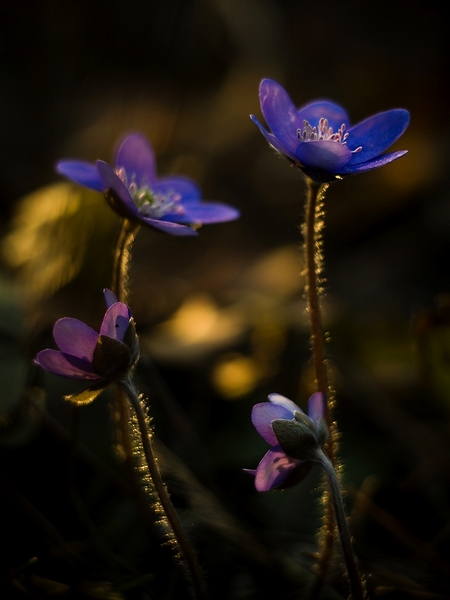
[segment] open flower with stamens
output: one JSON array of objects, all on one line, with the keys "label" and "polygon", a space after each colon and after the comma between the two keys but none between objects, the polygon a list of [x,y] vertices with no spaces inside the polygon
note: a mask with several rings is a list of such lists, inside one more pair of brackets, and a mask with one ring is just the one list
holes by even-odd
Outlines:
[{"label": "open flower with stamens", "polygon": [[167,233],[180,236],[197,235],[196,231],[192,226],[230,221],[239,217],[239,211],[224,204],[211,202],[205,203],[201,201],[201,193],[196,183],[186,177],[174,176],[158,178],[156,172],[156,164],[153,149],[145,137],[137,133],[126,136],[119,145],[115,158],[115,166],[111,167],[105,162],[100,160],[93,164],[76,160],[61,160],[56,167],[57,171],[75,182],[100,192],[104,192],[108,202],[119,215],[132,221],[155,228]]},{"label": "open flower with stamens", "polygon": [[328,431],[323,417],[326,409],[324,394],[317,392],[312,395],[308,402],[308,414],[304,413],[294,402],[279,394],[273,393],[268,396],[269,402],[257,403],[252,410],[252,422],[259,434],[272,446],[264,456],[255,470],[246,469],[246,471],[255,475],[255,486],[258,491],[267,491],[274,488],[282,488],[289,487],[300,481],[318,459],[319,454],[328,437]]},{"label": "open flower with stamens", "polygon": [[37,355],[34,362],[49,372],[65,377],[89,383],[89,387],[82,392],[65,398],[81,404],[89,403],[111,382],[126,378],[139,357],[139,345],[130,308],[118,300],[110,290],[105,290],[104,294],[107,308],[98,333],[88,325],[77,319],[65,317],[56,322],[53,329],[53,335],[59,350],[47,349],[40,351]]},{"label": "open flower with stamens", "polygon": [[319,183],[331,182],[344,176],[378,168],[404,155],[407,151],[399,151],[383,154],[404,132],[409,123],[409,112],[403,109],[394,109],[377,114],[351,127],[348,116],[344,108],[332,102],[324,100],[317,100],[297,109],[282,86],[270,79],[266,79],[261,82],[259,91],[261,111],[271,132],[267,131],[253,114],[250,118],[257,124],[265,138],[274,149],[294,164],[301,168],[310,179]]}]

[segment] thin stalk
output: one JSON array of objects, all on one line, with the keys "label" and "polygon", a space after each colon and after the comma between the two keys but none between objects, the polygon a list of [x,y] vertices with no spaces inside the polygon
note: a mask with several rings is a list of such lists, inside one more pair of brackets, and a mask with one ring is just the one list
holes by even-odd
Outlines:
[{"label": "thin stalk", "polygon": [[[334,467],[336,463],[336,445],[337,434],[336,427],[332,419],[333,400],[330,391],[324,345],[324,340],[320,300],[321,248],[321,230],[323,226],[323,220],[321,216],[321,209],[324,195],[328,185],[320,184],[308,179],[305,221],[304,229],[305,247],[307,305],[310,323],[312,351],[315,373],[317,390],[323,393],[326,399],[326,411],[324,417],[330,434],[326,447],[326,453]],[[334,539],[335,520],[330,490],[326,488],[323,493],[322,500],[324,507],[324,511],[320,551],[317,564],[317,575],[309,598],[317,597],[324,582],[325,576],[331,557]]]},{"label": "thin stalk", "polygon": [[[128,303],[129,297],[129,285],[131,261],[131,252],[134,240],[138,230],[139,226],[124,218],[121,223],[120,229],[115,249],[114,258],[112,282],[112,290],[120,302]],[[125,457],[126,464],[133,481],[135,482],[134,473],[133,450],[129,426],[129,409],[126,397],[122,389],[116,388],[115,401],[117,412],[117,420],[120,438],[119,442],[123,449]]]},{"label": "thin stalk", "polygon": [[136,414],[144,453],[150,476],[162,507],[191,574],[193,584],[195,588],[198,598],[206,600],[207,596],[207,592],[206,587],[196,555],[185,532],[176,512],[160,473],[147,424],[146,417],[141,402],[135,389],[130,379],[126,380],[118,381],[117,385],[124,391],[131,403]]},{"label": "thin stalk", "polygon": [[120,302],[128,303],[129,293],[129,275],[131,260],[131,249],[140,226],[126,219],[123,219],[116,246],[114,258],[112,286],[112,290]]},{"label": "thin stalk", "polygon": [[321,220],[316,218],[322,199],[328,186],[318,184],[308,179],[308,192],[306,205],[305,228],[305,245],[307,296],[311,333],[312,350],[317,386],[317,390],[323,393],[327,399],[326,423],[328,428],[330,427],[331,413],[328,401],[329,392],[328,377],[325,357],[322,321],[319,297],[319,277],[321,269],[320,240]]},{"label": "thin stalk", "polygon": [[353,549],[342,497],[340,485],[335,469],[329,458],[321,450],[318,458],[318,462],[324,469],[330,488],[330,493],[333,504],[334,512],[344,557],[351,590],[352,600],[364,600],[365,596]]}]

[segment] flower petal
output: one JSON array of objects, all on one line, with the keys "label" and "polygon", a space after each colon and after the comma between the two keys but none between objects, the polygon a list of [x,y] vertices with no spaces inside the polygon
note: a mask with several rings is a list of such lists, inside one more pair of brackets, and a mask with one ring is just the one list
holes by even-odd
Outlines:
[{"label": "flower petal", "polygon": [[104,184],[104,189],[113,190],[126,211],[126,212],[135,217],[138,215],[138,210],[132,198],[128,189],[112,168],[104,161],[97,161],[97,167]]},{"label": "flower petal", "polygon": [[287,398],[280,394],[276,393],[271,393],[268,397],[269,401],[274,404],[282,406],[288,411],[290,415],[288,418],[291,419],[293,418],[293,415],[295,411],[303,412],[293,401]]},{"label": "flower petal", "polygon": [[297,109],[292,102],[289,96],[282,86],[270,79],[265,79],[260,83],[259,94],[262,113],[269,128],[278,142],[290,152],[295,154],[295,150],[298,143],[297,130],[302,127],[302,120]]},{"label": "flower petal", "polygon": [[309,122],[312,127],[317,126],[321,118],[327,119],[329,128],[330,127],[335,131],[340,128],[343,123],[347,129],[349,125],[349,119],[347,113],[343,107],[327,100],[316,100],[298,109],[299,118],[301,121],[301,128],[303,128],[303,121],[305,120]]},{"label": "flower petal", "polygon": [[107,308],[108,308],[119,301],[118,300],[115,294],[110,290],[106,288],[103,291],[104,296]]},{"label": "flower petal", "polygon": [[55,341],[59,348],[64,354],[79,358],[89,363],[91,363],[99,334],[93,330],[90,326],[77,319],[65,317],[58,320],[55,324],[53,330],[53,334]]},{"label": "flower petal", "polygon": [[103,379],[93,372],[88,363],[86,363],[87,370],[82,369],[82,362],[80,359],[78,365],[74,364],[77,360],[69,361],[67,357],[59,351],[51,349],[46,349],[39,352],[34,361],[37,364],[46,370],[54,374],[77,380],[96,381]]},{"label": "flower petal", "polygon": [[184,201],[183,203],[184,211],[182,214],[172,213],[166,214],[163,220],[180,223],[196,223],[207,224],[225,222],[234,220],[238,218],[240,214],[237,210],[229,206],[219,203],[201,203],[195,204],[191,202],[188,206],[184,207]]},{"label": "flower petal", "polygon": [[315,422],[324,417],[326,409],[326,403],[324,394],[321,392],[317,392],[312,394],[308,401],[308,416]]},{"label": "flower petal", "polygon": [[100,328],[100,336],[106,336],[115,339],[122,342],[129,325],[132,314],[130,308],[125,304],[121,302],[116,302],[107,309]]},{"label": "flower petal", "polygon": [[[290,159],[295,162],[297,162],[297,158],[295,155],[295,149],[293,145],[289,145],[293,148],[292,151],[281,143],[272,134],[268,133],[258,120],[254,115],[250,115],[250,117],[253,121],[259,128],[261,132],[267,141],[276,151]],[[298,143],[298,139],[296,137],[296,143]]]},{"label": "flower petal", "polygon": [[139,216],[139,221],[143,224],[160,230],[171,235],[180,236],[197,236],[199,232],[187,226],[163,220],[155,219],[142,216]]},{"label": "flower petal", "polygon": [[362,150],[352,154],[349,165],[361,164],[380,155],[396,141],[401,136],[408,126],[410,118],[409,112],[403,109],[395,109],[379,113],[365,120],[348,130],[347,145],[352,151],[361,146]]},{"label": "flower petal", "polygon": [[299,465],[301,461],[296,459],[292,459],[285,454],[279,445],[268,451],[261,460],[256,470],[255,481],[255,486],[258,491],[267,491],[281,484],[292,471],[295,467]]},{"label": "flower petal", "polygon": [[152,191],[156,194],[160,193],[164,195],[175,193],[180,195],[183,205],[191,202],[196,203],[200,202],[201,196],[201,191],[198,185],[189,178],[181,176],[172,176],[170,177],[166,177],[159,180],[152,186]]},{"label": "flower petal", "polygon": [[278,445],[278,440],[272,428],[272,422],[275,420],[282,419],[291,420],[293,417],[293,413],[282,405],[272,404],[269,401],[253,405],[251,417],[252,422],[258,432],[266,442],[273,446]]},{"label": "flower petal", "polygon": [[353,156],[347,146],[338,142],[321,140],[322,141],[308,141],[299,143],[296,150],[296,154],[301,164],[308,167],[334,173],[345,166]]},{"label": "flower petal", "polygon": [[143,136],[139,134],[133,134],[125,138],[120,145],[116,153],[116,161],[115,165],[116,169],[124,168],[129,182],[134,175],[138,188],[147,185],[152,186],[156,181],[156,163],[153,149],[147,139]]},{"label": "flower petal", "polygon": [[378,157],[374,159],[361,164],[349,164],[337,172],[337,174],[344,175],[357,173],[372,170],[383,166],[403,156],[409,151],[404,150],[383,155]]},{"label": "flower petal", "polygon": [[64,160],[57,163],[56,167],[56,171],[73,181],[91,189],[101,192],[105,191],[105,187],[96,165],[82,161],[70,160]]}]

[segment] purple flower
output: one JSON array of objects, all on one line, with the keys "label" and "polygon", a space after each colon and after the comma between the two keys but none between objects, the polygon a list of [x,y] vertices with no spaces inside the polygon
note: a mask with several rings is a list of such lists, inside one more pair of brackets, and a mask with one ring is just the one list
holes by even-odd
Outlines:
[{"label": "purple flower", "polygon": [[283,87],[273,80],[266,79],[261,82],[259,93],[262,113],[272,133],[268,132],[255,116],[251,115],[251,119],[257,124],[265,138],[274,149],[294,164],[301,168],[309,178],[320,183],[329,182],[347,175],[378,168],[404,155],[408,151],[399,151],[388,154],[382,154],[403,134],[409,123],[409,114],[407,110],[395,109],[379,113],[351,127],[345,108],[326,100],[316,100],[298,109],[294,105]]},{"label": "purple flower", "polygon": [[236,209],[220,203],[201,203],[201,191],[196,184],[186,177],[174,176],[159,179],[156,174],[155,156],[150,143],[141,134],[132,134],[123,139],[116,152],[114,169],[101,159],[94,164],[81,161],[71,160],[60,161],[56,168],[59,173],[80,184],[97,191],[106,193],[106,199],[115,211],[123,217],[174,235],[198,235],[191,226],[229,221],[238,218],[239,213]]},{"label": "purple flower", "polygon": [[275,393],[268,396],[269,402],[257,403],[252,410],[252,422],[258,432],[272,447],[263,457],[256,470],[246,470],[255,475],[255,486],[258,491],[266,491],[278,487],[288,487],[298,481],[316,460],[318,455],[328,436],[328,431],[323,418],[325,413],[325,399],[323,393],[317,392],[312,395],[308,402],[308,416],[303,412],[296,404],[284,396]]},{"label": "purple flower", "polygon": [[130,308],[126,304],[119,302],[111,290],[104,290],[107,309],[98,333],[89,326],[78,319],[63,317],[54,324],[53,335],[59,350],[47,349],[40,351],[37,355],[34,362],[49,372],[72,379],[88,382],[89,386],[81,396],[77,394],[68,398],[83,403],[93,400],[110,382],[124,378],[137,360],[139,353],[138,341]]}]

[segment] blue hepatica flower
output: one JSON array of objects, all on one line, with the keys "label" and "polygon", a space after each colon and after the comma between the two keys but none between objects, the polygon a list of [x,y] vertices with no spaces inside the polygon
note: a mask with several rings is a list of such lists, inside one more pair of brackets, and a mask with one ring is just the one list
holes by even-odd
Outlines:
[{"label": "blue hepatica flower", "polygon": [[53,329],[53,335],[59,350],[46,349],[39,352],[33,362],[51,373],[71,379],[83,381],[89,384],[89,388],[80,394],[76,394],[69,398],[77,402],[86,403],[92,401],[110,382],[125,378],[138,359],[139,345],[131,310],[126,304],[119,302],[111,290],[103,290],[107,308],[98,333],[79,319],[64,317],[56,322]]},{"label": "blue hepatica flower", "polygon": [[196,231],[191,226],[230,221],[239,217],[239,213],[236,209],[220,203],[202,203],[200,189],[192,180],[181,176],[172,176],[159,179],[156,173],[155,155],[151,146],[145,137],[140,134],[131,134],[122,140],[116,153],[114,169],[104,161],[98,160],[95,164],[74,160],[62,160],[57,165],[57,171],[75,182],[97,191],[106,193],[106,198],[113,209],[123,217],[174,235],[197,235]]},{"label": "blue hepatica flower", "polygon": [[255,475],[255,486],[258,491],[266,491],[279,487],[288,487],[298,481],[317,460],[318,455],[328,436],[328,431],[324,419],[326,407],[324,395],[318,392],[311,396],[308,402],[308,411],[307,415],[292,401],[282,395],[274,393],[269,395],[269,402],[257,403],[252,410],[252,422],[259,434],[272,446],[264,456],[255,470],[245,469]]},{"label": "blue hepatica flower", "polygon": [[348,175],[378,168],[404,155],[408,151],[399,151],[387,154],[383,154],[403,133],[408,126],[410,117],[408,111],[403,109],[395,109],[379,113],[354,126],[350,126],[349,118],[344,108],[329,101],[323,100],[314,101],[298,109],[294,105],[284,88],[272,80],[266,79],[261,82],[259,91],[261,110],[271,133],[264,128],[255,116],[251,115],[251,119],[257,124],[265,138],[274,149],[294,164],[301,168],[309,178],[320,183],[330,182]]}]

